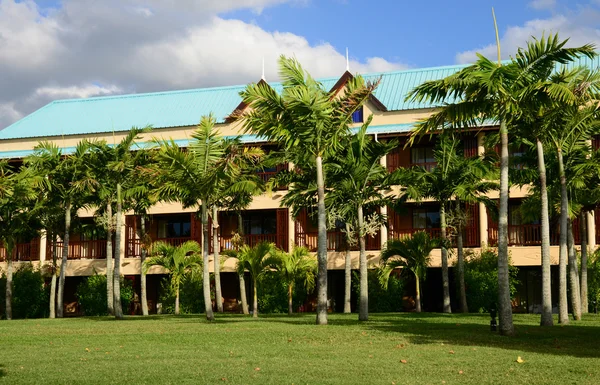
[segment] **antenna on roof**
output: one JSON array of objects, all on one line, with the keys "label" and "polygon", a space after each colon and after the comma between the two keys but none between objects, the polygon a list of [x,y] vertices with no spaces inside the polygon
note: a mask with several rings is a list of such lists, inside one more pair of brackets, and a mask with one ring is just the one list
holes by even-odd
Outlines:
[{"label": "antenna on roof", "polygon": [[265,76],[265,62],[264,57],[263,55],[262,62],[262,73],[261,80],[266,81]]},{"label": "antenna on roof", "polygon": [[348,49],[346,46],[346,71],[350,72],[349,71],[350,69],[349,64],[349,60]]}]

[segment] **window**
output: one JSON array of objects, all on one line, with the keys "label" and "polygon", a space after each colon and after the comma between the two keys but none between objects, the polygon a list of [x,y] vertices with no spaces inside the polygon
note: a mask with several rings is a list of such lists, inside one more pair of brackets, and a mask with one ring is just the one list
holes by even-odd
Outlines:
[{"label": "window", "polygon": [[360,107],[359,109],[352,114],[352,122],[355,123],[361,123],[364,121],[363,114],[363,107]]},{"label": "window", "polygon": [[440,228],[441,224],[439,212],[431,209],[413,209],[413,229],[423,229]]},{"label": "window", "polygon": [[433,147],[415,147],[411,149],[411,163],[414,165],[421,165],[432,164],[437,163],[433,155],[434,151]]},{"label": "window", "polygon": [[249,214],[251,215],[246,215],[243,220],[244,232],[246,234],[256,235],[265,234],[277,234],[277,226],[276,215],[268,215],[256,213]]},{"label": "window", "polygon": [[168,238],[191,237],[191,224],[189,216],[182,217],[159,220],[158,223],[158,238]]}]

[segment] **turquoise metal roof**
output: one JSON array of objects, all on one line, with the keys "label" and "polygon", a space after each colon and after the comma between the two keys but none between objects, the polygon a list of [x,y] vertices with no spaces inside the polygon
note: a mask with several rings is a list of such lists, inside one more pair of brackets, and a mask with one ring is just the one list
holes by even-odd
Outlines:
[{"label": "turquoise metal roof", "polygon": [[[391,124],[387,125],[370,126],[367,131],[369,134],[398,133],[409,132],[413,125],[411,124]],[[24,158],[32,154],[34,152],[33,148],[28,150],[0,151],[0,159],[17,159]],[[267,142],[265,138],[255,135],[241,135],[240,138],[243,143],[262,143]],[[135,147],[140,148],[151,148],[155,146],[155,142],[138,142]],[[189,146],[190,139],[180,139],[178,140],[174,140],[175,144],[181,147],[185,147]],[[63,154],[70,154],[75,151],[75,147],[60,148]]]},{"label": "turquoise metal roof", "polygon": [[[223,122],[241,102],[239,93],[246,85],[151,93],[88,98],[84,99],[58,100],[51,103],[0,131],[0,140],[7,139],[46,137],[81,134],[95,134],[129,130],[133,126],[143,127],[150,124],[155,128],[194,126],[199,122],[201,116],[213,113],[218,122]],[[405,101],[407,94],[418,85],[425,81],[441,79],[458,71],[467,65],[447,66],[367,74],[363,75],[367,80],[382,79],[374,95],[390,111],[418,109],[436,107],[428,103]],[[583,58],[577,63],[592,68],[600,68],[600,58],[591,59]],[[326,89],[331,89],[339,79],[335,78],[319,79]],[[269,83],[279,93],[282,88],[280,83]]]}]

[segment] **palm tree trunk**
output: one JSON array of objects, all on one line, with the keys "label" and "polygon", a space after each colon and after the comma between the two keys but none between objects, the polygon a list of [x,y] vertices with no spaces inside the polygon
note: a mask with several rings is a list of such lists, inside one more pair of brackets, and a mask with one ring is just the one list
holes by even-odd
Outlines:
[{"label": "palm tree trunk", "polygon": [[51,244],[52,252],[52,273],[50,289],[49,312],[49,318],[54,319],[56,316],[56,294],[57,278],[56,274],[57,270],[57,255],[56,257],[57,249],[57,236],[56,232],[52,232],[51,238],[52,246]]},{"label": "palm tree trunk", "polygon": [[293,313],[293,283],[289,283],[288,286],[288,315],[292,315]]},{"label": "palm tree trunk", "polygon": [[416,273],[415,275],[416,295],[416,312],[420,313],[422,310],[421,300],[420,281],[419,277]]},{"label": "palm tree trunk", "polygon": [[69,200],[66,205],[65,212],[65,231],[63,241],[63,247],[58,290],[57,297],[57,307],[56,316],[59,318],[63,318],[64,304],[64,291],[66,276],[66,270],[68,258],[69,241],[71,222],[71,212],[72,206]]},{"label": "palm tree trunk", "polygon": [[115,253],[114,257],[115,261],[114,265],[113,282],[114,314],[116,319],[123,319],[123,311],[121,302],[120,285],[121,250],[120,243],[121,245],[122,229],[122,208],[121,185],[119,182],[117,185],[116,220],[115,243]]},{"label": "palm tree trunk", "polygon": [[175,315],[179,315],[180,313],[180,294],[179,285],[177,285],[176,289],[175,308]]},{"label": "palm tree trunk", "polygon": [[[348,244],[345,256],[344,281],[345,285],[344,298],[344,313],[347,314],[351,313],[351,256],[350,245],[349,247],[350,241]],[[349,240],[350,238],[350,225],[346,222],[346,230],[347,234],[346,235]]]},{"label": "palm tree trunk", "polygon": [[572,222],[569,218],[568,223],[568,257],[569,277],[571,300],[571,305],[573,316],[576,321],[581,319],[581,301],[580,294],[579,275],[577,263],[577,259],[574,244]]},{"label": "palm tree trunk", "polygon": [[253,274],[253,318],[257,318],[258,316],[258,309],[257,290],[257,280],[255,276]]},{"label": "palm tree trunk", "polygon": [[588,314],[588,294],[587,271],[588,258],[587,245],[587,234],[586,211],[582,210],[580,214],[580,228],[581,250],[581,293],[580,295],[582,304],[581,309],[583,314]]},{"label": "palm tree trunk", "polygon": [[547,180],[543,145],[539,138],[536,143],[538,163],[541,198],[541,250],[542,284],[542,308],[540,326],[553,326],[551,289],[551,271],[550,248],[549,210],[548,196],[547,191]]},{"label": "palm tree trunk", "polygon": [[[462,228],[462,224],[459,219],[457,231],[457,255],[458,261],[457,268],[458,272],[459,288],[459,303],[461,313],[469,313],[466,295],[465,279],[464,274],[464,257]],[[457,205],[460,207],[460,204]]]},{"label": "palm tree trunk", "polygon": [[241,300],[242,306],[242,310],[243,314],[248,315],[249,313],[246,291],[246,286],[244,276],[244,274],[238,274],[239,279],[240,293]]},{"label": "palm tree trunk", "polygon": [[[238,274],[240,287],[240,296],[242,307],[243,314],[249,315],[249,312],[246,292],[246,287],[245,280],[243,272],[242,274]],[[238,210],[237,214],[238,218],[238,233],[242,239],[244,239],[243,220],[241,211]]]},{"label": "palm tree trunk", "polygon": [[500,171],[499,212],[498,235],[498,305],[499,331],[501,335],[510,335],[514,334],[514,329],[512,315],[512,308],[509,277],[508,233],[508,199],[509,195],[508,164],[509,159],[508,150],[508,132],[505,120],[500,122],[501,154]]},{"label": "palm tree trunk", "polygon": [[146,235],[146,225],[145,216],[143,213],[140,217],[140,235],[139,235],[141,243],[140,255],[141,259],[140,290],[141,298],[140,298],[143,316],[148,316],[149,312],[148,310],[147,295],[147,280],[146,273],[143,267],[147,255],[147,251],[144,242]]},{"label": "palm tree trunk", "polygon": [[363,225],[364,227],[363,209],[362,205],[359,205],[357,210],[358,216],[357,215],[358,224],[359,246],[359,264],[360,286],[359,313],[359,321],[368,321],[368,277],[367,262],[365,246],[365,239]]},{"label": "palm tree trunk", "polygon": [[446,202],[441,202],[440,205],[441,235],[442,241],[441,252],[442,272],[443,294],[443,312],[447,313],[451,313],[451,308],[449,286],[448,259],[448,252],[446,246],[447,241],[446,226],[446,219],[445,208]]},{"label": "palm tree trunk", "polygon": [[202,237],[201,242],[202,242],[203,256],[203,293],[205,304],[206,317],[208,321],[214,321],[214,316],[212,306],[210,288],[209,259],[209,237],[207,203],[204,199],[201,206]]},{"label": "palm tree trunk", "polygon": [[327,324],[328,299],[327,294],[327,278],[328,271],[327,240],[326,215],[324,189],[324,180],[322,160],[322,156],[316,156],[317,179],[318,211],[318,254],[317,252],[318,266],[317,293],[317,311],[316,324],[323,325]]},{"label": "palm tree trunk", "polygon": [[567,287],[567,257],[568,252],[567,248],[568,216],[568,201],[567,190],[562,151],[558,147],[558,159],[559,173],[561,188],[560,226],[559,253],[559,323],[564,324],[569,324],[568,310]]},{"label": "palm tree trunk", "polygon": [[14,243],[11,241],[7,241],[5,247],[7,266],[6,281],[5,302],[5,312],[6,320],[12,320],[12,301],[13,279],[13,257]]},{"label": "palm tree trunk", "polygon": [[219,250],[218,227],[219,227],[218,220],[218,210],[216,205],[212,205],[212,217],[213,235],[212,233],[213,251],[214,274],[215,280],[215,300],[217,307],[217,312],[222,313],[223,311],[223,303],[221,287],[220,274],[220,260],[219,256],[220,250]]},{"label": "palm tree trunk", "polygon": [[110,201],[106,206],[108,221],[107,229],[106,252],[106,266],[107,288],[107,310],[109,316],[114,316],[114,296],[113,277],[114,273],[113,271],[114,267],[113,260],[113,225],[112,227],[113,222],[112,205]]}]

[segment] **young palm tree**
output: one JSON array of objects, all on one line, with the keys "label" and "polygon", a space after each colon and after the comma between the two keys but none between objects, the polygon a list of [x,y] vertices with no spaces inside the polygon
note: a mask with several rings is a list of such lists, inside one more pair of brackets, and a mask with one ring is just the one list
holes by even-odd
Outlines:
[{"label": "young palm tree", "polygon": [[[434,150],[434,157],[436,161],[436,167],[429,171],[422,167],[415,167],[397,172],[399,182],[406,187],[406,196],[418,201],[427,198],[434,198],[440,205],[441,239],[443,297],[443,312],[451,313],[449,280],[448,271],[448,249],[449,245],[447,209],[452,201],[465,202],[476,202],[484,199],[483,194],[497,187],[495,183],[485,181],[490,177],[490,160],[477,157],[469,158],[464,157],[458,136],[450,132],[441,134]],[[459,273],[461,293],[460,298],[466,299],[464,292],[464,277]],[[464,253],[460,249],[459,271],[464,271]],[[461,304],[461,309],[466,310],[467,306],[466,302]]]},{"label": "young palm tree", "polygon": [[272,142],[279,143],[284,151],[292,153],[309,154],[313,157],[313,164],[315,175],[318,216],[318,245],[317,324],[327,324],[327,249],[324,164],[328,162],[329,157],[341,149],[342,138],[349,133],[349,126],[352,122],[352,114],[369,98],[377,84],[366,84],[360,76],[347,82],[344,92],[337,96],[337,90],[333,93],[327,91],[305,71],[295,59],[280,56],[279,63],[283,89],[281,95],[264,82],[249,85],[241,93],[242,99],[249,109],[241,115],[245,130],[259,135]]},{"label": "young palm tree", "polygon": [[508,151],[509,131],[514,129],[514,123],[528,106],[528,99],[525,104],[521,97],[525,91],[529,90],[529,84],[526,80],[541,71],[559,64],[566,64],[574,60],[581,54],[594,55],[594,46],[588,45],[575,49],[565,49],[562,43],[545,44],[531,47],[521,56],[518,63],[514,60],[504,64],[500,59],[500,47],[498,33],[496,28],[498,59],[496,63],[479,54],[475,63],[444,79],[426,82],[414,89],[407,98],[419,101],[427,101],[435,105],[444,105],[440,110],[417,126],[417,131],[425,134],[444,127],[450,122],[453,127],[478,126],[487,120],[496,121],[500,127],[501,150],[500,155],[500,194],[498,233],[498,270],[499,292],[498,305],[500,333],[504,335],[512,335],[514,331],[512,319],[512,307],[510,298],[508,244],[508,182],[509,159]]},{"label": "young palm tree", "polygon": [[406,268],[414,274],[416,287],[416,312],[422,311],[420,282],[425,279],[428,266],[430,265],[431,259],[430,253],[438,244],[437,240],[433,239],[425,232],[420,231],[411,236],[407,236],[401,239],[394,239],[389,241],[381,253],[381,261],[382,265],[379,271],[380,282],[386,287],[391,273],[397,268]]},{"label": "young palm tree", "polygon": [[245,268],[243,264],[240,259],[240,249],[244,246],[244,242],[239,232],[232,237],[232,241],[233,248],[229,250],[224,250],[223,253],[225,256],[236,259],[236,271],[238,275],[240,298],[242,309],[243,314],[249,315],[247,299],[245,277],[244,279],[245,272]]},{"label": "young palm tree", "polygon": [[13,267],[13,255],[18,238],[34,236],[39,229],[37,213],[44,208],[37,206],[37,192],[34,188],[35,183],[33,174],[26,170],[17,173],[9,166],[7,161],[3,160],[0,163],[0,240],[5,248],[7,266],[6,277],[5,306],[5,315],[7,320],[12,320],[12,289]]},{"label": "young palm tree", "polygon": [[[249,270],[253,283],[253,317],[258,318],[258,299],[257,290],[259,279],[263,274],[276,268],[278,261],[273,252],[275,248],[274,244],[266,242],[261,242],[253,247],[244,244],[237,253],[238,265],[238,272],[240,273],[246,270]],[[229,251],[225,252],[230,256],[233,256]]]},{"label": "young palm tree", "polygon": [[194,241],[188,241],[179,246],[173,246],[165,242],[155,242],[151,247],[151,255],[144,261],[143,270],[146,274],[151,266],[158,266],[162,267],[169,272],[172,287],[175,291],[176,295],[175,304],[175,314],[180,315],[180,286],[184,279],[190,274],[195,273],[198,269],[202,268],[201,249],[198,243]]},{"label": "young palm tree", "polygon": [[306,289],[309,293],[314,289],[315,281],[315,273],[317,266],[316,259],[312,256],[307,248],[296,246],[291,253],[284,252],[275,248],[272,252],[276,261],[276,269],[281,272],[282,277],[288,286],[288,314],[293,315],[293,293],[294,285],[297,280],[303,280]]},{"label": "young palm tree", "polygon": [[368,321],[368,284],[366,246],[365,236],[375,234],[381,227],[380,221],[368,221],[364,212],[366,206],[379,207],[387,202],[385,195],[390,186],[389,175],[385,167],[381,165],[380,160],[398,146],[396,141],[385,142],[374,141],[366,132],[372,117],[369,117],[356,134],[349,138],[344,151],[340,152],[332,161],[329,183],[332,189],[327,198],[327,203],[345,218],[353,217],[352,222],[357,224],[359,250],[360,292],[359,320]]}]

